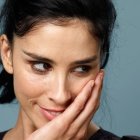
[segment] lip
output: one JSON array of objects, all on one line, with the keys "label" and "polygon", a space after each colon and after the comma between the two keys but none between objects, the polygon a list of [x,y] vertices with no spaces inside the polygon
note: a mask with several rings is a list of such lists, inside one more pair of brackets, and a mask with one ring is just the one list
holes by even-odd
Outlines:
[{"label": "lip", "polygon": [[40,107],[42,114],[50,121],[57,117],[58,116],[62,113],[64,112],[64,110],[52,109],[47,109],[43,107]]}]

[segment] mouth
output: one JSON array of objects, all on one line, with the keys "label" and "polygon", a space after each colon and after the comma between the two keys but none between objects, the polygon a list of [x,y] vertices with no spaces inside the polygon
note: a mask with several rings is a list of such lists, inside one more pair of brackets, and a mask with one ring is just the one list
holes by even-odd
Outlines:
[{"label": "mouth", "polygon": [[51,109],[47,109],[42,107],[40,107],[42,113],[50,122],[52,120],[64,112],[64,110]]}]

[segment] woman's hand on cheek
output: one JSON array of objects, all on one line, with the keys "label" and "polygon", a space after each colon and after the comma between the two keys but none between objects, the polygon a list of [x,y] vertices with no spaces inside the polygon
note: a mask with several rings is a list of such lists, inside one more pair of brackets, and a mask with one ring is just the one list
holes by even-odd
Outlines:
[{"label": "woman's hand on cheek", "polygon": [[103,80],[103,71],[100,71],[95,80],[92,80],[88,82],[79,94],[75,99],[71,105],[60,115],[53,120],[48,123],[43,127],[37,130],[31,134],[27,140],[79,140],[85,140],[87,136],[87,131],[91,120],[99,106],[100,102],[100,98]]}]

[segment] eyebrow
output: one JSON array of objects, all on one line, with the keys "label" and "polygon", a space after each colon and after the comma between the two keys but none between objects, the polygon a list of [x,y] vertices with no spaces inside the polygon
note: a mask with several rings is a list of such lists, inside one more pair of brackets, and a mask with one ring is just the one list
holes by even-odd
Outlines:
[{"label": "eyebrow", "polygon": [[[34,59],[45,62],[48,62],[52,64],[56,64],[54,61],[48,58],[40,56],[40,55],[28,52],[27,52],[23,50],[24,54],[28,55],[28,56],[33,58]],[[97,56],[95,55],[81,60],[77,60],[71,63],[77,65],[90,63],[95,61],[97,58]]]},{"label": "eyebrow", "polygon": [[48,58],[43,57],[37,54],[31,53],[24,50],[23,49],[23,53],[30,57],[31,57],[36,60],[46,62],[48,62],[52,64],[54,64],[56,63],[52,60]]}]

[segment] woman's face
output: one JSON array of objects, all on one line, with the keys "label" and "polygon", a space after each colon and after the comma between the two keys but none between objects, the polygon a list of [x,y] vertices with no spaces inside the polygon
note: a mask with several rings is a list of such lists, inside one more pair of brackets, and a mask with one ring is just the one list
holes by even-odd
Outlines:
[{"label": "woman's face", "polygon": [[34,127],[39,128],[56,117],[64,111],[72,102],[82,89],[89,80],[94,79],[99,71],[100,65],[100,54],[99,43],[89,32],[87,27],[83,21],[77,21],[64,26],[59,26],[52,24],[47,23],[37,27],[36,29],[27,34],[23,38],[15,36],[14,40],[12,56],[15,93],[19,102],[21,106],[21,109],[24,115],[24,119],[26,118]]}]

